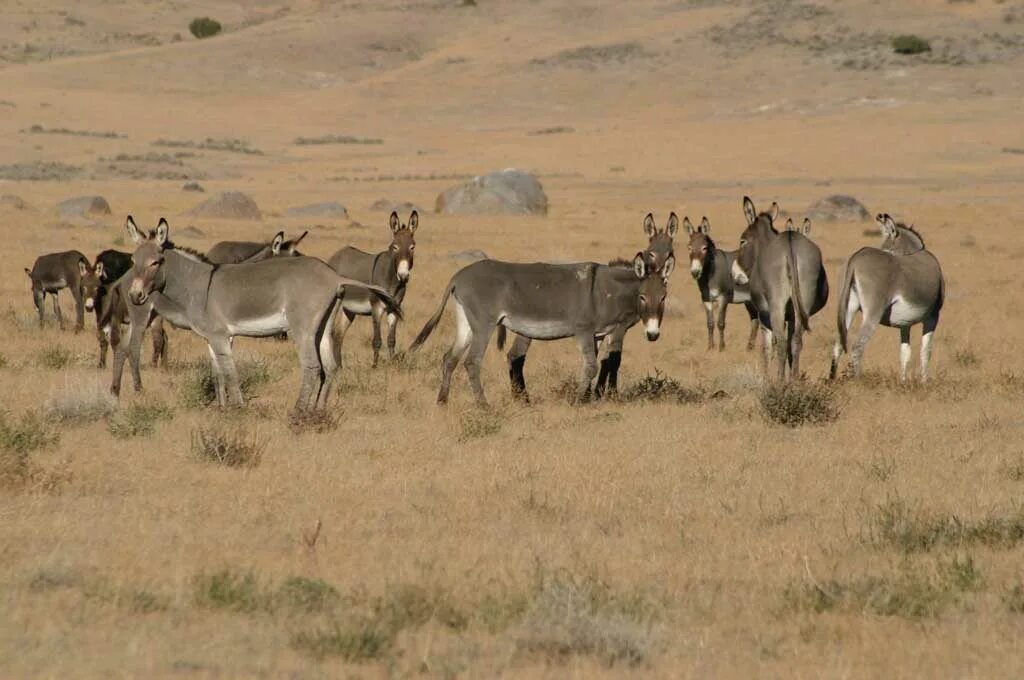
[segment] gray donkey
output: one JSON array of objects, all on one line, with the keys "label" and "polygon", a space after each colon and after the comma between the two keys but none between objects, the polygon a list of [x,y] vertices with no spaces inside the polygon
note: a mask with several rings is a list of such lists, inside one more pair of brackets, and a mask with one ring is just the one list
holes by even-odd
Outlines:
[{"label": "gray donkey", "polygon": [[850,257],[844,274],[837,316],[838,336],[834,347],[830,375],[836,377],[839,359],[847,349],[847,337],[857,311],[862,313],[860,332],[851,354],[851,365],[854,375],[859,374],[861,358],[866,345],[879,324],[900,329],[900,380],[906,382],[911,355],[910,336],[911,327],[919,322],[923,325],[920,358],[920,374],[922,382],[926,381],[933,335],[938,323],[945,296],[945,284],[939,261],[926,247],[920,234],[912,227],[896,222],[887,214],[880,214],[876,217],[882,228],[883,242],[880,248],[863,247]]},{"label": "gray donkey", "polygon": [[[155,312],[175,326],[192,330],[207,341],[212,359],[219,405],[226,406],[229,398],[237,405],[245,404],[232,354],[233,337],[265,337],[287,331],[297,346],[303,378],[295,410],[325,407],[336,368],[339,348],[334,345],[329,330],[340,302],[348,289],[369,289],[382,298],[390,313],[401,313],[394,299],[383,289],[339,276],[321,260],[309,257],[278,257],[255,263],[214,265],[196,251],[175,246],[169,239],[169,226],[163,218],[150,234],[142,234],[129,215],[127,227],[136,247],[128,295],[130,304],[143,309],[147,315]],[[128,351],[134,354],[139,343],[137,316],[133,312]],[[119,387],[125,352],[115,353],[114,384]]]},{"label": "gray donkey", "polygon": [[410,348],[413,352],[426,341],[439,322],[449,298],[453,298],[456,322],[456,340],[443,358],[441,384],[437,400],[439,404],[447,403],[453,371],[460,361],[464,362],[477,403],[485,407],[486,401],[480,378],[481,363],[494,327],[500,326],[528,340],[552,340],[574,337],[582,356],[582,367],[576,393],[577,401],[585,400],[597,371],[597,347],[599,340],[621,328],[643,322],[648,340],[655,341],[659,338],[669,275],[674,267],[674,257],[670,255],[658,273],[648,267],[643,253],[637,253],[632,267],[601,265],[592,262],[560,265],[541,263],[528,264],[483,260],[469,265],[455,274],[446,288],[439,307],[417,336]]},{"label": "gray donkey", "polygon": [[[777,231],[773,224],[779,213],[778,205],[773,203],[770,211],[758,213],[749,197],[743,197],[743,207],[748,225],[741,237],[739,250],[733,266],[734,279],[739,285],[749,284],[750,295],[764,331],[764,365],[766,372],[770,352],[774,342],[779,360],[779,381],[786,379],[788,367],[790,378],[800,377],[799,363],[803,332],[810,330],[809,318],[826,305],[829,288],[820,250],[804,233],[795,230]],[[809,222],[805,222],[805,228],[809,231]]]},{"label": "gray donkey", "polygon": [[691,274],[697,284],[706,315],[708,339],[708,350],[714,349],[714,332],[716,311],[720,351],[725,349],[726,312],[729,304],[743,304],[747,311],[751,324],[747,347],[748,352],[754,348],[759,325],[757,311],[750,299],[749,286],[737,284],[733,279],[732,268],[738,251],[725,251],[718,248],[710,236],[711,226],[706,215],[695,229],[688,217],[684,217],[684,227],[689,237],[688,245]]},{"label": "gray donkey", "polygon": [[[418,212],[413,210],[406,225],[401,224],[398,214],[394,211],[390,214],[389,225],[392,235],[392,240],[387,250],[375,254],[366,252],[350,246],[337,251],[327,262],[338,274],[377,285],[388,291],[400,304],[403,300],[414,263],[415,233],[418,227]],[[382,343],[381,330],[381,319],[386,316],[388,327],[387,343],[389,359],[393,359],[395,354],[398,316],[385,313],[385,306],[376,298],[363,291],[352,291],[343,299],[342,310],[335,332],[339,342],[357,315],[371,315],[373,326],[373,367],[377,367]]]},{"label": "gray donkey", "polygon": [[90,264],[84,255],[76,249],[39,256],[36,260],[32,269],[24,268],[31,281],[33,300],[41,327],[44,320],[44,304],[47,293],[53,297],[53,309],[60,329],[64,330],[64,321],[58,298],[59,291],[68,288],[75,302],[76,316],[75,332],[83,330],[85,309],[81,286],[81,280]]},{"label": "gray donkey", "polygon": [[270,242],[230,241],[223,241],[212,246],[205,256],[212,264],[236,264],[244,262],[256,262],[279,256],[293,256],[302,254],[297,251],[298,244],[307,236],[308,231],[304,231],[300,236],[291,240],[285,240],[284,232],[280,230]]},{"label": "gray donkey", "polygon": [[[674,256],[674,239],[679,227],[678,216],[671,211],[664,229],[658,229],[652,213],[648,213],[643,222],[643,229],[648,238],[648,246],[642,253],[647,269],[651,273],[660,272],[668,258]],[[600,368],[594,388],[594,395],[599,398],[606,394],[613,395],[617,393],[617,382],[625,334],[636,320],[627,325],[622,325],[603,338],[603,356],[600,361]],[[524,375],[525,362],[530,343],[530,338],[517,336],[507,354],[511,387],[513,396],[528,401]],[[504,349],[506,329],[502,326],[497,331],[498,350]],[[618,258],[609,262],[609,266],[633,267],[633,263],[629,260]]]}]

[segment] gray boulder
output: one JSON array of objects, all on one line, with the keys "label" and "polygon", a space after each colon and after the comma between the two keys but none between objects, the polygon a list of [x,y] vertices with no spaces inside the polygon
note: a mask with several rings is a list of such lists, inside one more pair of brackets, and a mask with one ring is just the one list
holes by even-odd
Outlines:
[{"label": "gray boulder", "polygon": [[65,200],[57,204],[57,211],[61,219],[72,221],[83,220],[91,222],[97,217],[111,215],[112,213],[109,203],[102,196],[83,196]]},{"label": "gray boulder", "polygon": [[840,221],[849,222],[866,221],[871,219],[871,214],[861,202],[851,196],[839,194],[834,194],[823,198],[813,203],[807,210],[807,216],[813,221],[820,221],[831,222]]},{"label": "gray boulder", "polygon": [[187,214],[196,217],[222,219],[253,220],[262,220],[262,214],[255,201],[244,193],[233,191],[220,193],[205,200],[190,210]]},{"label": "gray boulder", "polygon": [[345,206],[337,202],[322,202],[289,208],[286,212],[286,216],[291,218],[298,217],[322,217],[344,219],[348,217],[348,213]]},{"label": "gray boulder", "polygon": [[461,215],[546,215],[548,208],[548,199],[540,182],[531,174],[516,169],[507,169],[476,177],[462,185],[448,189],[437,197],[435,209],[438,213]]}]

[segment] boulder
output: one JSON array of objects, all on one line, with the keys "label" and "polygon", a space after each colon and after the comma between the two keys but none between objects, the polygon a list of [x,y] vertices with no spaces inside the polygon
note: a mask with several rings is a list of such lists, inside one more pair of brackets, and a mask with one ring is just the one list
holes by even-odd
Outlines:
[{"label": "boulder", "polygon": [[440,213],[462,215],[546,215],[548,208],[548,199],[540,182],[531,174],[515,169],[508,169],[476,177],[462,185],[448,189],[438,196],[436,202],[436,211]]},{"label": "boulder", "polygon": [[195,217],[222,219],[253,220],[262,220],[262,214],[254,200],[245,194],[237,191],[228,191],[212,196],[191,209],[188,214]]},{"label": "boulder", "polygon": [[16,195],[10,194],[0,195],[0,207],[21,211],[29,210],[30,206],[23,199]]},{"label": "boulder", "polygon": [[348,217],[348,213],[346,207],[338,202],[322,202],[289,208],[286,212],[286,216],[291,218],[298,217],[320,217],[344,219]]},{"label": "boulder", "polygon": [[204,187],[198,182],[194,181],[190,181],[183,185],[182,190],[188,192],[197,192],[201,193],[205,191]]},{"label": "boulder", "polygon": [[849,222],[866,221],[871,219],[871,214],[859,200],[848,195],[834,194],[823,198],[813,203],[807,210],[807,216],[813,221],[820,221],[831,222],[840,221]]},{"label": "boulder", "polygon": [[84,220],[92,223],[95,217],[111,215],[112,213],[109,203],[102,196],[83,196],[65,200],[57,204],[57,211],[61,219],[67,220],[72,222]]}]

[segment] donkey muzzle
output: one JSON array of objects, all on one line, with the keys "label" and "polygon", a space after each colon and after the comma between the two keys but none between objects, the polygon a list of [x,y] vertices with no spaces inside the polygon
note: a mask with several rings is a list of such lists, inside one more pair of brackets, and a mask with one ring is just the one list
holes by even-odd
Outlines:
[{"label": "donkey muzzle", "polygon": [[86,310],[91,311],[94,309],[94,299],[90,297],[91,298],[87,298],[84,302],[84,306]]},{"label": "donkey muzzle", "polygon": [[409,278],[411,273],[411,269],[407,260],[401,260],[398,264],[396,273],[399,281],[406,282]]},{"label": "donkey muzzle", "polygon": [[702,273],[703,268],[702,263],[699,259],[692,259],[691,262],[690,272],[692,277],[695,279],[699,279]]},{"label": "donkey muzzle", "polygon": [[657,319],[650,319],[645,324],[645,333],[648,341],[656,341],[660,336],[660,325]]}]

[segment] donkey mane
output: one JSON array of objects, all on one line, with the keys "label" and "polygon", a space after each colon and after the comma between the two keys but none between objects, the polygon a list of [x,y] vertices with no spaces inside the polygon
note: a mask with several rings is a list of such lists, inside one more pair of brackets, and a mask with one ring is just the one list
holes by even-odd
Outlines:
[{"label": "donkey mane", "polygon": [[174,250],[189,258],[205,264],[215,265],[206,256],[205,254],[193,248],[185,246],[180,246],[168,240],[164,245],[164,250]]},{"label": "donkey mane", "polygon": [[608,266],[613,267],[619,267],[632,268],[634,263],[630,260],[623,258],[616,258],[608,262]]},{"label": "donkey mane", "polygon": [[897,222],[896,227],[910,233],[916,237],[921,243],[923,248],[925,244],[923,237],[913,224],[909,225],[901,222]]}]

